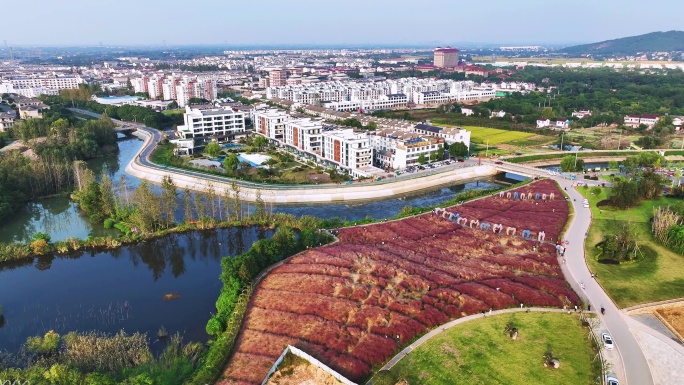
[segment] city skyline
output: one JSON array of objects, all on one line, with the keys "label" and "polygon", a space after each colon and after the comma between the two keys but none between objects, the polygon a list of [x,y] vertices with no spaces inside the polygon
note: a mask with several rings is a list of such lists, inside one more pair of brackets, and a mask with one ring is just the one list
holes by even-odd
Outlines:
[{"label": "city skyline", "polygon": [[670,0],[663,0],[659,7],[644,7],[642,2],[609,0],[604,2],[530,0],[520,3],[497,1],[485,6],[474,3],[460,4],[445,0],[430,0],[419,4],[400,1],[378,0],[371,2],[348,0],[345,4],[306,0],[294,0],[287,2],[262,1],[257,9],[249,3],[230,4],[211,2],[196,6],[177,0],[138,2],[122,0],[101,10],[86,0],[72,0],[69,7],[58,6],[45,0],[15,2],[5,5],[4,10],[15,17],[5,19],[1,39],[13,46],[146,46],[218,45],[235,46],[354,46],[431,46],[451,44],[475,45],[482,44],[534,44],[567,45],[600,41],[658,31],[682,29],[678,17],[684,9],[684,4]]}]

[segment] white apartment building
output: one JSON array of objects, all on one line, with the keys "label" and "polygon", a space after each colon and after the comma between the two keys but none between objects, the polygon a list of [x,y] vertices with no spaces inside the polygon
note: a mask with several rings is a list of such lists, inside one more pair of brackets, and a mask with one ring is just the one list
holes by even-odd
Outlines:
[{"label": "white apartment building", "polygon": [[245,134],[245,120],[244,113],[235,111],[230,108],[209,108],[203,109],[186,106],[186,111],[184,114],[184,125],[177,127],[178,134],[183,139],[195,139],[195,142],[200,141],[207,142],[214,140],[219,142],[233,140],[237,137]]},{"label": "white apartment building", "polygon": [[370,136],[366,133],[355,132],[351,129],[344,129],[325,131],[322,136],[323,142],[323,158],[330,163],[334,164],[340,169],[348,171],[354,177],[364,177],[369,175],[365,170],[372,168],[372,157],[373,151],[371,144]]},{"label": "white apartment building", "polygon": [[377,99],[369,100],[347,101],[326,101],[322,103],[323,107],[344,112],[355,112],[361,110],[366,111],[372,111],[402,107],[406,107],[408,102],[408,97],[403,94],[390,94],[386,95],[380,95]]},{"label": "white apartment building", "polygon": [[428,160],[430,159],[430,154],[437,151],[444,144],[444,139],[436,137],[421,135],[415,132],[402,131],[390,129],[384,129],[375,132],[371,139],[373,143],[372,145],[375,151],[374,162],[378,167],[400,170],[412,166],[418,165],[421,154]]},{"label": "white apartment building", "polygon": [[450,145],[458,142],[463,143],[469,148],[470,144],[471,132],[458,127],[441,127],[424,124],[418,124],[413,127],[413,131],[419,134],[440,138]]},{"label": "white apartment building", "polygon": [[252,120],[255,132],[266,137],[268,139],[276,141],[281,143],[284,142],[285,134],[285,126],[287,122],[291,120],[290,115],[284,111],[276,109],[267,109],[265,110],[255,110],[252,116]]},{"label": "white apartment building", "polygon": [[298,155],[306,157],[322,157],[322,140],[323,128],[322,121],[309,118],[293,120],[285,122],[284,135],[284,144],[295,149]]},{"label": "white apartment building", "polygon": [[39,88],[54,89],[58,90],[63,89],[71,89],[78,88],[80,84],[86,82],[79,76],[51,75],[36,75],[32,76],[27,76],[9,77],[5,80],[13,85],[14,89],[32,88]]}]

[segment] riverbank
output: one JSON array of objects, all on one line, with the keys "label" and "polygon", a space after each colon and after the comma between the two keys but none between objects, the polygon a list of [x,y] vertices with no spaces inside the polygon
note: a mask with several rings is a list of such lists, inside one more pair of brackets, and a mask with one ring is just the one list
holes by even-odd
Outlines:
[{"label": "riverbank", "polygon": [[[498,173],[495,167],[489,164],[463,168],[457,168],[416,177],[409,179],[400,179],[389,181],[356,183],[349,185],[323,185],[301,186],[262,185],[236,181],[240,189],[240,199],[250,202],[256,201],[259,195],[264,202],[281,204],[350,202],[391,198],[398,195],[407,194],[477,178],[492,176]],[[142,128],[133,134],[144,140],[144,144],[133,159],[126,165],[126,173],[159,185],[165,176],[171,176],[175,184],[180,188],[186,188],[197,191],[205,191],[211,183],[216,190],[230,189],[234,179],[213,176],[184,170],[145,165],[139,159],[145,156],[145,161],[149,162],[150,147],[157,144],[152,142],[157,136]]]}]

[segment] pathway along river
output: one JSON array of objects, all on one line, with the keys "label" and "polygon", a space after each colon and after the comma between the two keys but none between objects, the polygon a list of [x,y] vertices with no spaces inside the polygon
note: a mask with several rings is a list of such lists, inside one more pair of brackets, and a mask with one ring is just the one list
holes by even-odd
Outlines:
[{"label": "pathway along river", "polygon": [[[253,228],[227,229],[171,235],[151,242],[127,246],[111,251],[42,258],[0,265],[0,299],[6,324],[0,326],[0,350],[17,351],[27,337],[44,333],[52,329],[62,334],[72,331],[97,331],[112,333],[119,331],[147,333],[154,349],[157,332],[162,325],[171,334],[180,332],[186,341],[206,341],[204,327],[212,312],[220,290],[220,258],[245,251],[258,239],[271,236],[272,232]],[[103,234],[107,232],[101,225],[90,222],[67,197],[56,197],[30,204],[13,218],[0,226],[0,242],[27,241],[36,231],[49,234],[53,241],[73,237],[84,238],[91,234]],[[386,200],[349,204],[274,206],[275,211],[326,218],[337,217],[353,220],[370,216],[376,219],[393,217],[404,206],[420,207],[437,205],[464,191],[491,187],[515,181],[502,178],[483,178],[465,183]],[[116,185],[126,166],[143,143],[136,139],[124,139],[119,142],[120,151],[117,155],[89,162],[97,175],[107,173]],[[138,186],[139,180],[126,174],[128,187]],[[180,295],[176,300],[164,301],[163,295],[172,293]]]}]

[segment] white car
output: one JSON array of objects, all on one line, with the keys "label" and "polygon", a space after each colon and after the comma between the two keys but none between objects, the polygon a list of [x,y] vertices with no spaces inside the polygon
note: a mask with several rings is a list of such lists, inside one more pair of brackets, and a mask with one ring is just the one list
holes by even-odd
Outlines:
[{"label": "white car", "polygon": [[608,350],[613,350],[614,344],[612,338],[609,333],[602,333],[601,335],[604,345],[604,347]]},{"label": "white car", "polygon": [[584,208],[589,208],[591,207],[587,204],[583,205]]},{"label": "white car", "polygon": [[612,376],[607,376],[606,379],[606,385],[619,385],[619,382],[616,377]]}]

